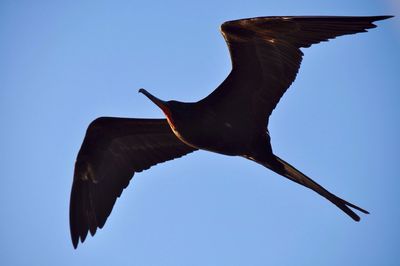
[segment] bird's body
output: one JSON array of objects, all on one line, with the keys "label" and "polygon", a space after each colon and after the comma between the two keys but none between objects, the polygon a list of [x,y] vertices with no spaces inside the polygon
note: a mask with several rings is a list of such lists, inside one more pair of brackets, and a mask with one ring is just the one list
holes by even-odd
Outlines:
[{"label": "bird's body", "polygon": [[263,128],[256,130],[256,123],[250,119],[246,119],[245,116],[235,115],[234,111],[224,114],[212,108],[207,107],[200,103],[184,103],[173,101],[175,112],[172,112],[167,119],[171,128],[176,136],[182,141],[188,145],[197,149],[201,149],[223,154],[228,155],[234,155],[245,156],[255,149],[254,145],[259,143],[259,138],[266,140],[266,132]]},{"label": "bird's body", "polygon": [[342,35],[363,32],[376,26],[371,22],[388,18],[391,16],[378,16],[374,17],[263,17],[224,22],[221,27],[221,31],[228,45],[232,61],[232,71],[220,86],[204,99],[193,103],[186,103],[175,101],[162,101],[143,89],[138,90],[143,93],[163,111],[167,119],[100,118],[92,122],[88,129],[77,159],[71,195],[70,214],[71,235],[74,247],[86,238],[88,231],[93,235],[97,229],[102,227],[110,213],[117,198],[128,184],[134,173],[142,171],[158,163],[170,160],[200,149],[232,156],[241,156],[262,165],[283,176],[314,191],[329,200],[357,222],[361,219],[351,208],[368,214],[365,210],[334,195],[273,153],[268,128],[269,117],[282,96],[294,80],[301,63],[303,54],[300,49]]}]

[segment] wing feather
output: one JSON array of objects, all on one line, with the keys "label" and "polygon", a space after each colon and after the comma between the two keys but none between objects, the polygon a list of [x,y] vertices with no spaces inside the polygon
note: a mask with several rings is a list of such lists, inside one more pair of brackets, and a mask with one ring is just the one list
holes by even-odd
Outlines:
[{"label": "wing feather", "polygon": [[230,113],[234,116],[243,115],[256,118],[255,123],[262,124],[260,120],[266,121],[283,95],[295,79],[300,67],[303,54],[300,48],[305,48],[317,43],[343,35],[359,33],[375,27],[374,21],[390,18],[390,16],[356,17],[318,16],[291,17],[261,17],[229,21],[221,24],[221,32],[228,46],[232,63],[232,71],[225,80],[215,91],[201,101],[223,113]]},{"label": "wing feather", "polygon": [[70,203],[70,226],[72,241],[76,249],[80,238],[83,243],[89,231],[93,236],[98,228],[102,228],[111,212],[115,202],[136,172],[140,172],[156,164],[177,158],[196,150],[180,141],[173,133],[165,119],[137,119],[102,117],[93,121],[88,128],[83,143],[76,160]]}]

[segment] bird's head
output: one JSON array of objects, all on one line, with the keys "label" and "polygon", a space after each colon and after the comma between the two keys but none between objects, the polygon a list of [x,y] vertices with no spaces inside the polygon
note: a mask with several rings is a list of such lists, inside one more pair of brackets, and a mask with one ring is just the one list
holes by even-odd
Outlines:
[{"label": "bird's head", "polygon": [[139,93],[142,93],[161,109],[166,116],[170,124],[175,124],[176,120],[180,120],[179,118],[183,112],[180,112],[183,107],[183,103],[182,103],[175,101],[164,101],[154,96],[143,88],[141,88],[140,90],[139,88]]}]

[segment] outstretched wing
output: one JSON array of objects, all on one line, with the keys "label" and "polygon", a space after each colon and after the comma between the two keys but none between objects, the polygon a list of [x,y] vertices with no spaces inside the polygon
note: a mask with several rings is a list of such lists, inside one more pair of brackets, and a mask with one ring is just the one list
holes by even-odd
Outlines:
[{"label": "outstretched wing", "polygon": [[123,189],[127,187],[134,173],[147,169],[156,164],[177,158],[196,150],[180,141],[173,133],[165,119],[135,119],[102,117],[93,121],[88,128],[76,161],[70,203],[70,228],[73,245],[77,247],[79,240],[84,241],[89,230],[93,236],[98,228],[102,228],[113,207],[116,200],[121,194]]},{"label": "outstretched wing", "polygon": [[226,79],[215,91],[201,101],[211,107],[217,108],[219,112],[230,112],[234,115],[250,115],[264,121],[268,118],[284,93],[295,79],[301,64],[303,54],[300,48],[310,47],[311,45],[343,35],[364,32],[368,29],[376,27],[372,22],[389,18],[392,16],[356,17],[310,16],[312,17],[259,17],[225,22],[221,26],[221,31],[229,48],[232,64],[232,71]]}]

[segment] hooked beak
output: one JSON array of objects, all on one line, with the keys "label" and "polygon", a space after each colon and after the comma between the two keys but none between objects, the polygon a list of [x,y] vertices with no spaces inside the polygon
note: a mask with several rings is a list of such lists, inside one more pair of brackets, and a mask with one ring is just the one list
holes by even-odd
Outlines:
[{"label": "hooked beak", "polygon": [[165,112],[169,111],[165,101],[159,99],[151,94],[147,91],[145,89],[141,88],[138,92],[143,94],[147,97],[155,104],[161,109]]}]

